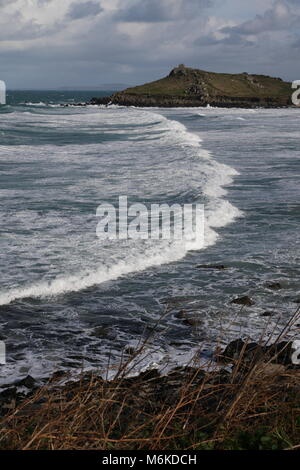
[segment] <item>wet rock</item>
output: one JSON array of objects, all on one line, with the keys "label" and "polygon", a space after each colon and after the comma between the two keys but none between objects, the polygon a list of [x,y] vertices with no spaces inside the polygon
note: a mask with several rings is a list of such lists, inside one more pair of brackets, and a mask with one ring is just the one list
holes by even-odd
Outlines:
[{"label": "wet rock", "polygon": [[182,323],[185,325],[190,326],[200,326],[198,325],[202,322],[197,318],[193,317],[187,317],[189,318],[185,318]]},{"label": "wet rock", "polygon": [[149,380],[160,380],[161,378],[161,376],[158,370],[156,369],[151,369],[141,373],[139,377],[139,379],[148,381]]},{"label": "wet rock", "polygon": [[278,290],[282,289],[283,286],[282,285],[280,282],[268,282],[266,285],[267,288],[274,290]]},{"label": "wet rock", "polygon": [[300,298],[296,298],[298,299],[294,299],[292,302],[296,304],[300,304]]},{"label": "wet rock", "polygon": [[220,355],[219,357],[220,359],[229,360],[236,359],[239,357],[242,350],[245,345],[244,340],[243,342],[240,338],[229,343],[225,349]]},{"label": "wet rock", "polygon": [[267,348],[260,345],[254,342],[250,343],[246,343],[240,339],[231,342],[225,349],[218,357],[219,362],[228,362],[240,360],[245,363],[252,363],[257,361],[263,357],[267,352]]},{"label": "wet rock", "polygon": [[31,389],[35,387],[36,382],[34,378],[29,375],[27,377],[23,379],[18,382],[15,383],[16,386],[21,387],[23,386],[29,389]]},{"label": "wet rock", "polygon": [[134,347],[128,346],[125,349],[125,353],[131,356],[135,356],[134,355],[137,351]]},{"label": "wet rock", "polygon": [[60,370],[55,372],[54,372],[51,378],[51,380],[55,382],[56,381],[58,381],[63,378],[67,376],[69,374],[65,371]]},{"label": "wet rock", "polygon": [[252,363],[256,362],[266,356],[267,352],[267,348],[258,344],[254,342],[255,343],[250,343],[246,345],[245,350],[244,357],[244,361],[248,363]]},{"label": "wet rock", "polygon": [[89,104],[94,105],[108,105],[111,101],[111,97],[109,96],[107,97],[93,97],[90,102]]},{"label": "wet rock", "polygon": [[273,362],[273,364],[298,367],[293,364],[292,356],[295,351],[293,347],[293,343],[285,341],[268,346],[263,346],[256,343],[246,343],[240,339],[232,341],[217,357],[218,362],[231,362],[239,360],[247,364],[253,364],[260,360]]},{"label": "wet rock", "polygon": [[185,319],[186,317],[187,312],[185,310],[181,310],[173,316],[177,317],[175,318],[181,319]]},{"label": "wet rock", "polygon": [[223,270],[227,269],[225,265],[198,265],[197,268],[202,269],[206,269],[219,270]]},{"label": "wet rock", "polygon": [[99,339],[114,339],[115,337],[114,333],[113,333],[109,327],[96,327],[90,335]]},{"label": "wet rock", "polygon": [[271,312],[268,311],[264,312],[259,316],[264,317],[271,317],[275,315],[275,312]]},{"label": "wet rock", "polygon": [[252,306],[256,303],[248,296],[245,296],[234,299],[229,303],[234,304],[246,306]]},{"label": "wet rock", "polygon": [[281,364],[287,366],[287,365],[291,365],[293,364],[292,360],[292,356],[294,352],[293,345],[294,344],[291,342],[284,341],[277,344],[271,345],[268,349],[268,351],[272,359],[272,362],[276,364]]},{"label": "wet rock", "polygon": [[0,393],[0,401],[5,401],[15,399],[17,395],[17,389],[16,387],[12,387],[6,389]]},{"label": "wet rock", "polygon": [[25,397],[26,396],[22,393],[18,393],[16,387],[9,387],[0,393],[0,416],[4,416],[5,415],[16,408],[17,404],[23,401]]}]

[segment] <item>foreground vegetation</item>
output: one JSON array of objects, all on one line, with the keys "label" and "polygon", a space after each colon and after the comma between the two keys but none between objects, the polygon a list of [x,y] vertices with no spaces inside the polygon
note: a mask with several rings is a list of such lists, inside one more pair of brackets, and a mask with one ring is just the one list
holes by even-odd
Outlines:
[{"label": "foreground vegetation", "polygon": [[0,425],[0,449],[26,449],[74,450],[87,449],[110,450],[214,450],[295,449],[300,448],[300,368],[291,363],[290,352],[291,342],[283,342],[284,336],[293,324],[299,322],[299,309],[273,345],[249,343],[239,340],[232,343],[223,352],[216,354],[213,371],[210,363],[200,368],[192,364],[188,367],[177,369],[164,376],[153,370],[131,378],[125,377],[145,346],[145,342],[121,367],[112,381],[103,380],[96,374],[83,375],[79,381],[59,385],[59,373],[55,375],[46,387],[37,390],[27,399],[8,404]]}]

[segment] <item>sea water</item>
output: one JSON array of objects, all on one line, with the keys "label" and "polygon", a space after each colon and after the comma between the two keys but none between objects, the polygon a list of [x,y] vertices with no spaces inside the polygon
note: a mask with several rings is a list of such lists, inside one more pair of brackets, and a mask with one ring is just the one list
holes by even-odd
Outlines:
[{"label": "sea water", "polygon": [[[299,189],[300,111],[296,109],[225,109],[203,108],[179,109],[142,109],[111,106],[72,107],[77,101],[86,101],[100,92],[9,92],[6,106],[0,107],[0,204],[1,234],[0,339],[6,343],[7,364],[0,366],[0,383],[5,384],[29,374],[37,378],[47,376],[57,370],[97,369],[101,372],[118,366],[128,351],[148,338],[147,352],[136,368],[158,367],[162,369],[188,363],[194,358],[209,359],[217,345],[239,337],[257,339],[262,335],[276,334],[296,309],[299,296],[299,228],[300,216]],[[102,203],[118,204],[119,196],[127,196],[129,204],[205,204],[205,244],[200,247],[176,240],[99,240],[96,234],[97,222],[96,209]],[[242,308],[231,304],[231,299],[247,294],[256,302],[252,307]],[[226,265],[225,270],[199,268],[205,265]],[[269,289],[268,282],[280,282],[281,290]],[[192,316],[193,322],[182,321]],[[271,317],[264,316],[266,311],[272,313]]]}]

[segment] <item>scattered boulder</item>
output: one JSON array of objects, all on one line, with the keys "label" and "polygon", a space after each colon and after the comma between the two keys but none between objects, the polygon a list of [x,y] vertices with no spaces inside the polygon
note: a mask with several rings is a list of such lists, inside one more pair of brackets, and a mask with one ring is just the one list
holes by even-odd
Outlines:
[{"label": "scattered boulder", "polygon": [[266,285],[267,288],[274,290],[279,290],[283,288],[281,287],[283,287],[281,283],[276,281],[277,282],[268,282]]},{"label": "scattered boulder", "polygon": [[285,366],[291,365],[293,364],[292,359],[292,355],[294,351],[292,342],[291,342],[284,341],[277,344],[275,344],[271,345],[268,349],[268,351],[272,359],[272,362],[276,364],[281,364]]},{"label": "scattered boulder", "polygon": [[240,338],[229,343],[225,349],[220,355],[219,357],[223,359],[228,360],[236,359],[239,357],[242,350],[245,345],[244,340],[243,342]]},{"label": "scattered boulder", "polygon": [[51,378],[51,381],[54,382],[58,381],[68,376],[68,374],[67,372],[62,370],[57,370],[59,371],[54,372]]},{"label": "scattered boulder", "polygon": [[201,322],[198,318],[192,317],[188,317],[183,320],[183,324],[187,325],[188,326],[198,326]]},{"label": "scattered boulder", "polygon": [[175,314],[175,317],[179,319],[185,319],[186,317],[186,311],[182,310],[179,311],[179,312]]},{"label": "scattered boulder", "polygon": [[240,339],[231,342],[220,355],[217,359],[221,362],[230,362],[238,360],[242,360],[245,363],[253,363],[257,361],[263,357],[267,353],[267,348],[260,345],[254,342],[250,343],[246,343]]},{"label": "scattered boulder", "polygon": [[264,312],[259,316],[264,317],[271,317],[275,315],[275,312],[266,311]]},{"label": "scattered boulder", "polygon": [[146,381],[147,380],[159,380],[161,379],[161,375],[159,371],[156,369],[150,369],[141,373],[138,378]]},{"label": "scattered boulder", "polygon": [[109,327],[96,327],[91,334],[91,336],[92,336],[99,339],[114,339],[115,337],[114,333],[112,331]]},{"label": "scattered boulder", "polygon": [[260,345],[254,342],[246,345],[245,349],[244,358],[245,362],[250,363],[254,363],[266,356],[267,351],[267,347],[263,346]]},{"label": "scattered boulder", "polygon": [[234,299],[229,303],[234,304],[246,306],[252,306],[256,303],[248,296],[245,296]]},{"label": "scattered boulder", "polygon": [[36,383],[35,379],[29,375],[28,376],[21,380],[15,383],[16,386],[21,387],[23,386],[27,388],[28,389],[32,389],[35,387]]},{"label": "scattered boulder", "polygon": [[0,401],[5,401],[15,399],[17,395],[17,388],[15,387],[11,387],[4,390],[0,393]]},{"label": "scattered boulder", "polygon": [[6,414],[9,410],[15,408],[16,404],[16,401],[18,397],[17,388],[15,387],[11,387],[6,389],[0,393],[0,416],[2,416]]},{"label": "scattered boulder", "polygon": [[130,346],[127,346],[125,349],[125,353],[131,356],[134,356],[135,355],[137,351],[134,347]]},{"label": "scattered boulder", "polygon": [[261,345],[255,342],[247,343],[240,339],[238,339],[229,343],[223,352],[217,354],[217,360],[222,363],[231,363],[239,360],[245,364],[253,364],[260,360],[270,363],[285,366],[291,366],[298,368],[299,366],[295,365],[292,360],[292,356],[295,351],[295,347],[293,346],[293,342],[284,341],[268,346]]}]

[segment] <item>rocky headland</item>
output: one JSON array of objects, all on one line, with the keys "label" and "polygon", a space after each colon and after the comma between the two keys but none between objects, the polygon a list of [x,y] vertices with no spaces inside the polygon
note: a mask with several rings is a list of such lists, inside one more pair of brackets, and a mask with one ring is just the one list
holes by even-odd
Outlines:
[{"label": "rocky headland", "polygon": [[182,64],[172,70],[168,76],[156,81],[124,90],[116,93],[109,97],[93,98],[90,103],[97,105],[102,104],[106,105],[111,104],[141,107],[205,107],[209,105],[215,107],[228,107],[251,108],[261,107],[268,108],[292,106],[291,98],[292,92],[291,83],[285,82],[280,78],[274,78],[269,76],[244,73],[239,74],[215,73],[197,69],[189,68]]}]

